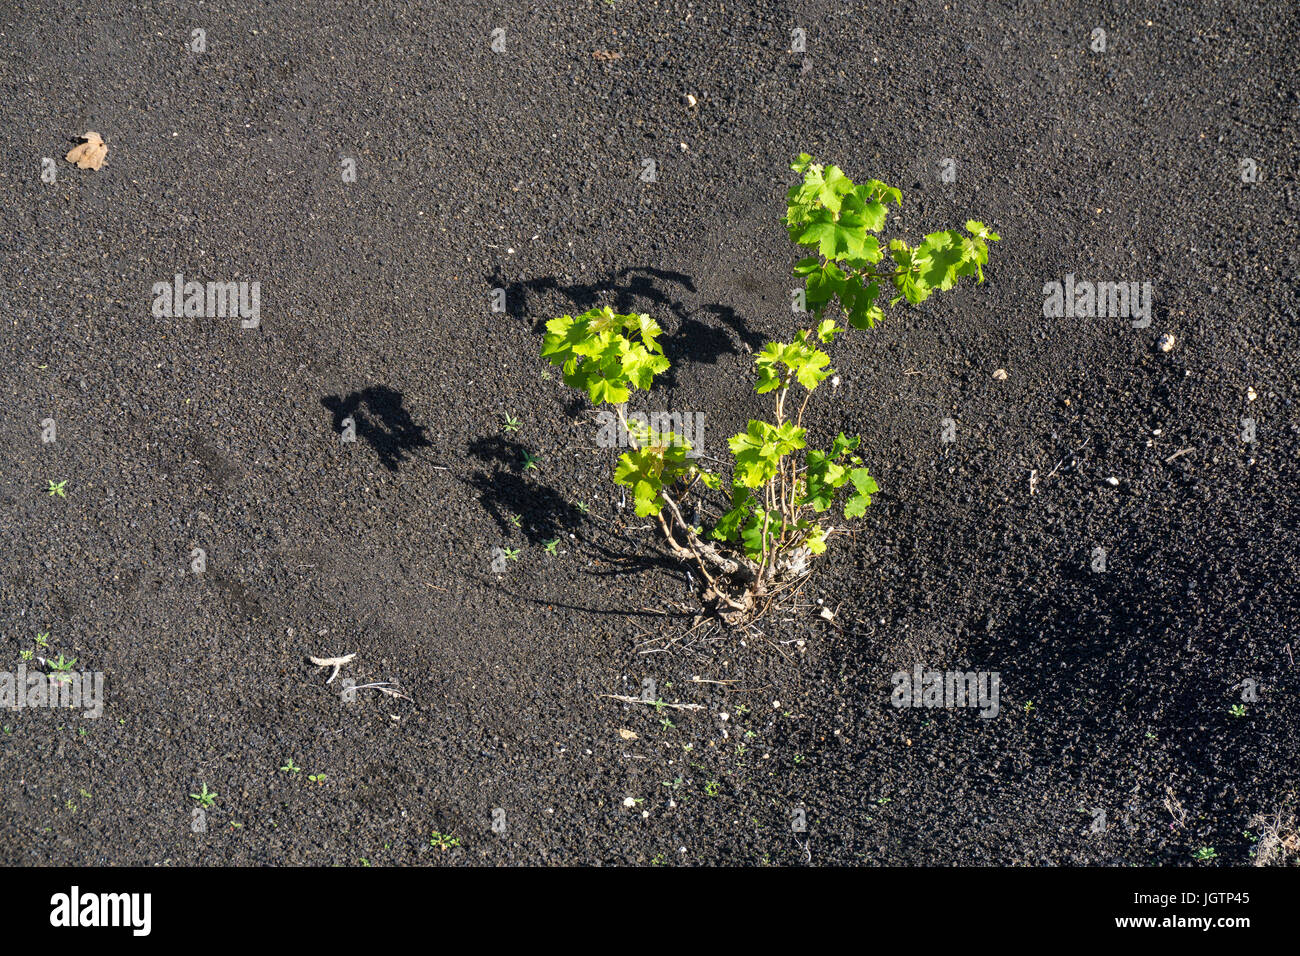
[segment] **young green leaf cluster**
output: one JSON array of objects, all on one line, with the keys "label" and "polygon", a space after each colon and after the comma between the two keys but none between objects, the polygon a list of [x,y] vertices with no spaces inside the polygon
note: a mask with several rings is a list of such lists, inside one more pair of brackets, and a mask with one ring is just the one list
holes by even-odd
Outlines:
[{"label": "young green leaf cluster", "polygon": [[1001,238],[977,220],[966,221],[966,234],[953,229],[928,234],[916,247],[896,238],[887,244],[893,268],[879,268],[885,256],[877,235],[885,228],[889,201],[901,207],[901,191],[874,179],[857,185],[836,166],[824,166],[804,153],[790,167],[805,178],[787,193],[786,227],[792,241],[817,252],[798,261],[793,273],[805,281],[805,304],[819,321],[832,300],[838,300],[848,322],[856,329],[871,328],[884,317],[878,302],[882,283],[892,284],[896,294],[890,301],[891,306],[905,298],[912,305],[925,301],[934,290],[950,290],[961,276],[975,275],[983,283],[982,267],[988,262],[988,243]]},{"label": "young green leaf cluster", "polygon": [[[829,342],[838,330],[832,320],[823,320],[817,331],[801,330],[790,343],[770,343],[754,360],[759,373],[755,389],[760,395],[774,391],[775,423],[751,419],[745,431],[728,440],[734,459],[730,506],[711,530],[713,539],[735,545],[771,579],[791,566],[790,556],[802,548],[813,554],[823,554],[829,529],[813,518],[829,509],[837,490],[852,482],[855,491],[844,507],[844,518],[860,517],[878,488],[859,458],[853,455],[861,440],[840,433],[828,451],[807,448],[803,414],[812,392],[832,373],[829,356],[810,342]],[[793,420],[786,417],[786,402],[796,386],[806,394]]]},{"label": "young green leaf cluster", "polygon": [[[620,455],[613,480],[631,489],[636,515],[655,518],[672,553],[697,565],[707,588],[704,595],[730,620],[744,620],[780,579],[807,573],[810,556],[823,553],[833,528],[827,515],[843,488],[843,520],[861,518],[879,488],[859,456],[860,438],[839,433],[828,449],[809,448],[803,417],[812,393],[834,372],[823,349],[841,330],[824,312],[837,299],[849,324],[858,329],[872,328],[884,315],[877,301],[884,283],[897,292],[889,304],[923,302],[933,291],[951,289],[962,276],[975,275],[981,283],[989,246],[1000,238],[979,222],[967,221],[965,234],[952,229],[930,234],[915,248],[898,239],[887,244],[893,269],[880,269],[886,255],[878,235],[886,224],[888,203],[901,204],[901,192],[874,179],[857,185],[836,166],[824,166],[805,153],[791,166],[804,180],[789,190],[785,222],[792,241],[816,251],[795,264],[794,274],[805,279],[805,301],[817,325],[797,331],[789,342],[770,342],[755,358],[756,392],[773,400],[773,421],[753,420],[728,442],[733,457],[730,481],[697,465],[689,441],[673,432],[658,432],[628,420],[625,407],[633,389],[651,390],[655,376],[670,367],[657,340],[662,330],[647,314],[620,315],[605,307],[548,321],[541,355],[563,369],[565,384],[585,390],[593,403],[614,405],[630,451]],[[707,531],[684,520],[681,506],[691,491],[723,493],[723,509]]]},{"label": "young green leaf cluster", "polygon": [[548,321],[542,352],[554,364],[562,367],[565,384],[588,391],[592,403],[621,404],[627,402],[632,388],[650,389],[655,375],[669,368],[670,364],[657,340],[662,331],[658,324],[646,314],[617,315],[608,306],[591,310],[575,318],[566,315]]}]

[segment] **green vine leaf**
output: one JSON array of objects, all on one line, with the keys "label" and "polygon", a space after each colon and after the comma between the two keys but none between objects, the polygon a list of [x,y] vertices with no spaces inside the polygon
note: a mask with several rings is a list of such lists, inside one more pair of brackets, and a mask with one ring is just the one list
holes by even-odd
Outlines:
[{"label": "green vine leaf", "polygon": [[752,488],[761,487],[776,475],[781,457],[804,447],[805,430],[788,422],[778,427],[762,421],[750,420],[746,431],[729,439],[729,445],[736,461],[736,480],[743,486]]},{"label": "green vine leaf", "polygon": [[650,390],[654,376],[668,369],[670,364],[657,340],[663,330],[646,314],[619,315],[607,306],[588,311],[576,318],[566,315],[548,321],[541,354],[553,364],[562,367],[565,384],[587,391],[593,403],[621,404],[629,400],[631,388]]},{"label": "green vine leaf", "polygon": [[878,486],[865,467],[859,467],[850,470],[850,478],[856,491],[848,500],[845,505],[844,512],[846,518],[861,517],[872,500],[872,495],[879,491]]}]

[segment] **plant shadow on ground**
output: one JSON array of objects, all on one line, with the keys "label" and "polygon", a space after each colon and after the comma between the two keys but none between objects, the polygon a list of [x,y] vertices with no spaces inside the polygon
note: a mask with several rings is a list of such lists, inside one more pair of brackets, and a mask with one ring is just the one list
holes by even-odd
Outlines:
[{"label": "plant shadow on ground", "polygon": [[490,466],[490,470],[479,470],[464,481],[477,492],[480,500],[504,535],[521,533],[530,545],[541,545],[571,533],[579,540],[593,548],[603,560],[616,566],[598,569],[583,568],[581,573],[601,577],[658,569],[676,572],[681,578],[681,564],[663,552],[634,545],[624,549],[599,542],[583,530],[584,512],[556,489],[537,478],[529,479],[524,468],[526,448],[523,444],[500,435],[490,435],[471,442],[468,452],[471,457]]},{"label": "plant shadow on ground", "polygon": [[341,435],[346,420],[351,416],[355,425],[355,435],[364,439],[374,448],[384,466],[391,471],[396,471],[402,462],[412,457],[414,450],[433,446],[425,434],[425,427],[416,425],[403,405],[403,394],[385,386],[372,386],[343,397],[329,395],[322,397],[321,404],[333,414],[333,429]]},{"label": "plant shadow on ground", "polygon": [[[574,311],[582,312],[608,303],[619,315],[645,311],[657,320],[663,320],[665,311],[677,320],[677,328],[667,329],[661,341],[672,366],[660,378],[667,387],[675,386],[677,367],[688,362],[715,364],[721,356],[740,352],[727,328],[752,352],[764,345],[763,337],[752,331],[731,306],[714,303],[691,309],[680,298],[682,293],[696,294],[696,286],[692,277],[683,273],[646,266],[618,269],[591,283],[565,283],[552,275],[508,284],[499,273],[488,277],[493,288],[504,288],[506,295],[506,314],[519,318],[533,318],[533,332],[544,332],[546,323],[553,315],[530,316],[532,297],[546,293],[558,293],[569,301]],[[700,316],[715,316],[727,329],[702,321]]]},{"label": "plant shadow on ground", "polygon": [[471,457],[490,466],[490,470],[479,470],[466,479],[503,534],[522,533],[530,545],[544,544],[576,529],[582,517],[580,510],[553,487],[539,480],[530,480],[526,477],[524,463],[527,450],[523,444],[500,435],[478,438],[469,444],[468,452]]}]

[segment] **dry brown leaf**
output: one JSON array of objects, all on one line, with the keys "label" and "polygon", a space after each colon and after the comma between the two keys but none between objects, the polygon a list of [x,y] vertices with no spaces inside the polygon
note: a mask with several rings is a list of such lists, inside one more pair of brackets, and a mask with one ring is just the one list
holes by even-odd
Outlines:
[{"label": "dry brown leaf", "polygon": [[625,740],[634,740],[639,739],[638,735],[634,732],[628,729],[621,728],[617,731],[620,737]]},{"label": "dry brown leaf", "polygon": [[107,148],[98,132],[88,130],[82,137],[85,141],[68,152],[65,158],[68,162],[76,164],[80,169],[92,169],[98,171],[102,167],[106,156]]}]

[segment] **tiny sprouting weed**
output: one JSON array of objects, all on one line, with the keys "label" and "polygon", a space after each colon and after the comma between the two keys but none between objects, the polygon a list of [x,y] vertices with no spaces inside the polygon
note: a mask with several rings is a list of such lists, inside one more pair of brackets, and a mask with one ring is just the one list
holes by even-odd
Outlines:
[{"label": "tiny sprouting weed", "polygon": [[194,794],[190,794],[191,798],[196,800],[201,807],[208,808],[213,807],[218,794],[216,791],[209,791],[205,782],[202,784],[200,793]]},{"label": "tiny sprouting weed", "polygon": [[524,471],[537,469],[537,462],[541,460],[539,456],[535,456],[524,450],[523,455],[522,466]]},{"label": "tiny sprouting weed", "polygon": [[30,650],[22,650],[20,653],[20,659],[25,662],[32,660],[34,656],[34,652]]},{"label": "tiny sprouting weed", "polygon": [[35,642],[39,647],[45,648],[49,646],[49,632],[40,632],[36,635]]},{"label": "tiny sprouting weed", "polygon": [[68,673],[76,662],[77,658],[65,659],[61,652],[57,659],[47,660],[47,663],[53,672],[52,679],[61,684],[71,680],[72,676]]},{"label": "tiny sprouting weed", "polygon": [[317,774],[309,775],[307,779],[312,782],[318,784],[323,784],[326,780],[326,774],[321,773]]},{"label": "tiny sprouting weed", "polygon": [[444,834],[434,830],[429,844],[444,852],[449,849],[460,845],[460,841],[449,834]]},{"label": "tiny sprouting weed", "polygon": [[714,797],[718,795],[720,791],[720,785],[718,782],[710,780],[705,783],[704,790],[706,795],[710,797]]},{"label": "tiny sprouting weed", "polygon": [[559,542],[558,537],[544,543],[545,552],[555,557],[558,554],[557,550]]},{"label": "tiny sprouting weed", "polygon": [[302,768],[296,765],[291,757],[287,759],[286,764],[279,768],[281,772],[300,773]]},{"label": "tiny sprouting weed", "polygon": [[518,419],[517,419],[507,413],[504,417],[503,429],[509,433],[517,432],[520,426]]},{"label": "tiny sprouting weed", "polygon": [[52,480],[48,480],[47,494],[52,497],[57,495],[59,497],[66,498],[65,488],[67,480],[56,482]]},{"label": "tiny sprouting weed", "polygon": [[1246,707],[1242,704],[1235,704],[1229,708],[1229,713],[1235,717],[1241,717],[1245,716],[1247,712]]},{"label": "tiny sprouting weed", "polygon": [[522,520],[522,516],[516,513],[510,513],[509,518],[512,525],[516,528],[521,527]]},{"label": "tiny sprouting weed", "polygon": [[1215,849],[1211,847],[1201,847],[1192,855],[1195,860],[1204,862],[1216,859],[1218,855]]},{"label": "tiny sprouting weed", "polygon": [[517,561],[518,557],[521,552],[521,549],[517,549],[506,547],[502,549],[504,555],[507,559]]},{"label": "tiny sprouting weed", "polygon": [[581,513],[585,514],[589,513],[590,507],[584,502],[578,501],[575,506]]}]

